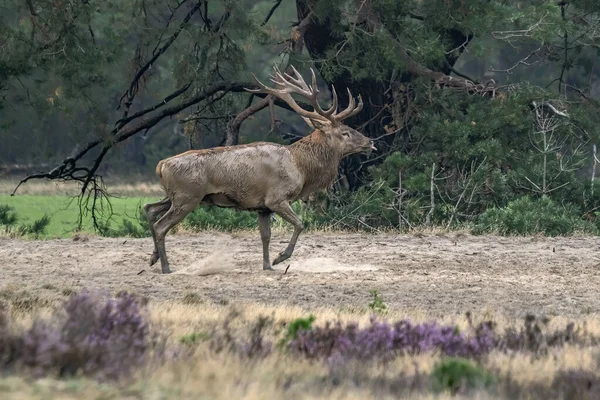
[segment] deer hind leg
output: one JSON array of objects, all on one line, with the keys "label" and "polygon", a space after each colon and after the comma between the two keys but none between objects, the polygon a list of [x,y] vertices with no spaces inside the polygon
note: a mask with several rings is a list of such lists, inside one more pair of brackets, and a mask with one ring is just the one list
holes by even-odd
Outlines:
[{"label": "deer hind leg", "polygon": [[286,221],[290,223],[294,226],[294,230],[292,236],[288,245],[286,249],[277,256],[273,263],[275,265],[291,257],[295,247],[297,241],[300,234],[303,230],[303,225],[301,220],[294,212],[291,208],[288,202],[283,202],[272,207],[268,207]]},{"label": "deer hind leg", "polygon": [[270,222],[271,212],[258,211],[258,222],[263,249],[263,270],[273,270],[270,263],[269,251],[269,247],[271,235],[271,231]]},{"label": "deer hind leg", "polygon": [[171,204],[171,199],[166,198],[154,203],[145,204],[144,208],[150,231],[153,239],[154,249],[149,262],[150,267],[158,261],[159,257],[158,250],[156,244],[156,236],[155,232],[154,225],[159,218],[170,208]]},{"label": "deer hind leg", "polygon": [[165,249],[165,239],[167,232],[180,222],[192,211],[197,207],[200,201],[198,200],[187,199],[184,201],[174,199],[168,211],[154,224],[154,228],[156,237],[156,246],[161,263],[161,270],[163,274],[171,272]]}]

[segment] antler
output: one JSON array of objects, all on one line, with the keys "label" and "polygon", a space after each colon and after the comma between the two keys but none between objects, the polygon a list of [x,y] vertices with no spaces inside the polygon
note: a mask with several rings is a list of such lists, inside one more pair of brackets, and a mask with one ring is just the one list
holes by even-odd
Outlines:
[{"label": "antler", "polygon": [[[283,75],[276,65],[270,81],[274,82],[277,88],[270,88],[260,82],[256,76],[252,74],[259,89],[244,89],[250,92],[257,93],[266,93],[279,98],[287,103],[290,107],[307,121],[315,120],[333,125],[339,125],[341,121],[354,115],[361,111],[363,106],[362,99],[359,94],[359,105],[355,107],[355,103],[349,88],[348,91],[350,102],[347,108],[339,114],[336,112],[338,104],[338,98],[334,87],[332,85],[333,104],[329,109],[325,110],[322,109],[317,99],[317,95],[319,91],[316,84],[316,78],[314,70],[310,68],[312,77],[312,81],[310,86],[306,83],[298,71],[290,65],[295,77],[283,72]],[[292,97],[293,92],[306,98],[314,108],[312,112],[300,107]]]}]

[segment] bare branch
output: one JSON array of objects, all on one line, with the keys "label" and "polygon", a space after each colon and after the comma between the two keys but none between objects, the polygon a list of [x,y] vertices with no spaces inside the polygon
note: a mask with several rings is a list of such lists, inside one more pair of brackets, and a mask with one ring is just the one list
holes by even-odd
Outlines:
[{"label": "bare branch", "polygon": [[[285,101],[267,92],[260,92],[252,91],[248,104],[245,109],[238,114],[227,126],[226,134],[225,145],[233,145],[238,143],[240,127],[243,122],[249,117],[259,111],[269,106],[271,122],[271,130],[273,130],[275,125],[274,110],[273,106],[276,105],[282,106],[283,103],[287,109],[298,112],[296,106],[300,106],[300,108],[306,110],[306,105],[293,100],[293,106],[289,101]],[[303,36],[306,28],[313,17],[313,13],[311,12],[296,25],[292,31],[290,42],[290,54],[300,54],[304,45]],[[289,77],[292,72],[296,72],[290,65],[288,59],[288,63],[284,70],[283,74]],[[266,24],[272,14],[282,1],[276,0],[276,3],[262,25]],[[252,96],[259,96],[264,98],[260,102],[253,106],[251,104]],[[333,88],[335,98],[333,99],[337,108],[337,97]],[[313,83],[316,90],[316,83]]]},{"label": "bare branch", "polygon": [[121,119],[127,118],[128,113],[138,89],[140,79],[153,64],[157,61],[160,56],[166,52],[169,47],[173,44],[185,26],[189,21],[195,12],[196,13],[200,8],[203,2],[198,2],[186,15],[176,31],[167,41],[164,45],[157,50],[152,53],[154,53],[150,60],[138,70],[131,82],[128,90],[121,98],[117,109],[120,109],[123,99],[127,96],[127,100],[125,103],[125,109]]},{"label": "bare branch", "polygon": [[498,69],[491,67],[488,69],[493,72],[503,72],[508,74],[512,73],[514,69],[521,65],[530,66],[534,65],[541,61],[541,56],[539,59],[532,62],[529,61],[533,56],[538,55],[538,52],[541,51],[544,46],[543,43],[541,46],[529,54],[525,57],[519,60],[514,64],[510,67],[506,69]]},{"label": "bare branch", "polygon": [[261,23],[261,27],[262,26],[266,25],[276,10],[280,5],[282,2],[282,0],[275,0],[275,3],[270,10],[265,18],[265,20]]},{"label": "bare branch", "polygon": [[178,89],[158,103],[150,107],[143,110],[139,111],[132,115],[128,117],[119,120],[115,123],[116,129],[120,129],[129,122],[144,115],[148,113],[156,110],[161,107],[165,105],[172,100],[178,97],[184,93],[188,90],[192,83],[190,82]]},{"label": "bare branch", "polygon": [[463,78],[455,78],[438,71],[434,71],[425,66],[414,61],[408,54],[404,48],[400,48],[398,52],[406,63],[408,71],[413,74],[422,77],[427,78],[439,86],[444,86],[464,89],[471,93],[477,93],[483,95],[488,95],[494,98],[497,88],[493,86],[475,83],[470,80]]},{"label": "bare branch", "polygon": [[238,114],[228,125],[226,132],[226,136],[225,145],[230,146],[238,143],[239,132],[241,125],[248,117],[265,108],[269,105],[270,101],[270,96],[267,96],[259,102],[247,108]]},{"label": "bare branch", "polygon": [[78,152],[74,155],[65,159],[55,168],[49,172],[30,175],[19,182],[12,194],[13,196],[19,187],[23,184],[32,179],[69,180],[73,180],[82,183],[82,193],[85,193],[89,184],[93,182],[93,176],[98,168],[94,166],[99,163],[110,148],[117,144],[142,131],[149,129],[165,118],[175,115],[181,111],[195,104],[199,103],[220,92],[245,92],[245,88],[253,86],[244,82],[218,82],[205,89],[205,90],[177,104],[165,107],[151,115],[144,118],[138,118],[120,129],[113,131],[112,140],[106,144],[98,157],[91,168],[78,166],[77,162],[81,160],[89,151],[104,143],[103,139],[98,138],[85,145],[83,149]]},{"label": "bare branch", "polygon": [[539,29],[544,23],[544,21],[548,15],[546,12],[539,20],[528,28],[523,30],[501,31],[494,31],[490,34],[496,39],[506,41],[510,43],[511,39],[531,37],[533,32]]}]

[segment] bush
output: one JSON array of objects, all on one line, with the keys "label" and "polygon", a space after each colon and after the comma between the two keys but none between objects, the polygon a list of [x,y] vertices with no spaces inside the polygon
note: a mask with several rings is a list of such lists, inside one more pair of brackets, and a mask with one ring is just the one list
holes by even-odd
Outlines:
[{"label": "bush", "polygon": [[109,223],[105,222],[100,228],[102,236],[109,237],[128,237],[139,238],[150,237],[151,235],[147,219],[141,208],[141,203],[138,207],[135,217],[136,221],[134,222],[125,218],[122,219],[122,224],[117,228],[111,228]]},{"label": "bush", "polygon": [[298,318],[293,321],[289,323],[287,331],[284,337],[279,342],[280,346],[284,346],[293,340],[297,339],[299,332],[303,331],[307,331],[312,329],[312,325],[315,320],[315,316],[311,314],[308,318]]},{"label": "bush", "polygon": [[45,233],[46,229],[50,222],[50,216],[44,215],[43,217],[37,220],[30,224],[26,224],[19,226],[18,230],[21,236],[32,235],[37,239]]},{"label": "bush", "polygon": [[468,336],[458,331],[457,327],[449,325],[443,326],[436,323],[413,324],[409,321],[404,320],[391,324],[384,322],[379,322],[373,317],[369,326],[360,329],[356,323],[350,323],[344,326],[339,322],[332,324],[328,323],[323,327],[316,327],[310,330],[298,332],[297,338],[289,343],[290,349],[304,355],[310,359],[322,359],[332,362],[343,363],[348,360],[353,359],[364,361],[371,360],[388,360],[402,354],[417,354],[429,351],[439,351],[445,355],[477,358],[486,354],[495,347],[495,335],[489,324],[481,324]]},{"label": "bush", "polygon": [[562,206],[545,196],[534,200],[526,196],[509,203],[505,208],[493,208],[486,211],[479,217],[473,232],[474,234],[495,233],[502,235],[526,235],[543,234],[549,236],[571,235],[577,232],[598,233],[597,228],[592,224],[581,219],[577,210],[571,205]]},{"label": "bush", "polygon": [[373,298],[372,299],[368,306],[374,312],[380,314],[385,314],[387,311],[387,307],[383,300],[382,296],[381,295],[377,290],[374,289],[369,291]]},{"label": "bush", "polygon": [[13,233],[22,236],[32,235],[37,239],[45,233],[46,229],[50,222],[50,217],[46,215],[30,224],[25,224],[17,225],[18,216],[14,210],[14,208],[7,205],[0,205],[0,227],[2,227],[6,233]]},{"label": "bush", "polygon": [[80,373],[101,380],[115,380],[127,377],[147,360],[151,344],[149,330],[140,308],[132,296],[122,292],[116,299],[96,298],[86,292],[71,297],[57,315],[50,319],[36,319],[31,328],[21,336],[12,335],[11,343],[7,343],[6,328],[1,327],[7,323],[0,321],[0,338],[0,359],[5,365],[18,362],[37,376],[51,375],[66,376]]},{"label": "bush", "polygon": [[188,215],[184,221],[185,226],[197,231],[208,229],[217,229],[225,231],[231,231],[241,229],[254,229],[257,225],[257,218],[256,213],[252,212],[221,208],[214,206],[208,207],[200,206]]},{"label": "bush", "polygon": [[494,376],[480,366],[467,359],[456,357],[452,357],[443,359],[435,365],[430,377],[435,391],[443,391],[447,390],[453,393],[456,393],[465,389],[482,389],[490,387],[495,381]]},{"label": "bush", "polygon": [[6,231],[10,231],[8,230],[15,225],[18,219],[18,217],[13,208],[7,205],[0,205],[0,226],[3,226]]}]

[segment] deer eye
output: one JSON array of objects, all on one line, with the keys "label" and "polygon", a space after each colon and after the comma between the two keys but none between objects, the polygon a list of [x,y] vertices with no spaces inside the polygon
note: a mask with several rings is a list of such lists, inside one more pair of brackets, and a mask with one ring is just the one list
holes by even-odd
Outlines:
[{"label": "deer eye", "polygon": [[344,132],[341,134],[345,137],[349,137],[351,135],[347,132]]}]

